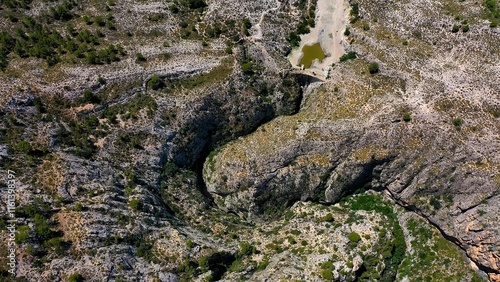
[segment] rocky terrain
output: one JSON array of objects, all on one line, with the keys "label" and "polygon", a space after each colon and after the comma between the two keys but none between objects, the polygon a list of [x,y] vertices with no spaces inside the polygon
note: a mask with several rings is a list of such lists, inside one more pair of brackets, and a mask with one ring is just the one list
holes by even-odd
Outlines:
[{"label": "rocky terrain", "polygon": [[[350,16],[342,40],[346,52],[325,76],[294,69],[286,57],[297,43],[296,38],[314,24],[316,4],[312,1],[125,1],[71,1],[11,0],[2,2],[0,12],[0,155],[2,203],[0,273],[4,281],[451,281],[500,281],[500,153],[500,54],[499,7],[497,1],[358,1],[350,3]],[[8,171],[16,172],[16,277],[8,273]]]}]

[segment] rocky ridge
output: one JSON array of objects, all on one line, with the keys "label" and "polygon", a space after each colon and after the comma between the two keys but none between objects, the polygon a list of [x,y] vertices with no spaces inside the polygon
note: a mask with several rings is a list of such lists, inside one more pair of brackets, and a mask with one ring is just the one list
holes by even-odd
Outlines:
[{"label": "rocky ridge", "polygon": [[[180,1],[178,15],[171,3],[109,2],[117,30],[106,30],[106,39],[99,44],[121,43],[128,53],[117,62],[89,66],[62,55],[62,62],[51,68],[41,59],[10,56],[10,64],[0,78],[3,83],[0,134],[1,168],[18,172],[18,279],[32,281],[145,281],[284,280],[299,279],[304,281],[369,279],[418,280],[442,278],[446,281],[483,281],[485,271],[493,281],[498,273],[498,230],[494,223],[498,215],[497,113],[498,95],[494,62],[475,60],[495,49],[496,30],[483,27],[485,20],[478,20],[483,10],[474,5],[459,7],[472,24],[469,33],[453,34],[440,26],[453,18],[426,1],[396,4],[402,12],[388,13],[383,3],[359,2],[358,22],[352,24],[349,47],[360,58],[334,66],[326,83],[311,83],[319,79],[291,71],[285,56],[290,48],[285,38],[300,20],[301,4],[306,12],[311,1],[260,1],[247,3],[207,1],[208,6],[196,8],[200,1]],[[447,56],[446,49],[456,45],[455,54],[463,50],[478,50],[461,59]],[[423,7],[433,11],[434,22],[408,11]],[[105,16],[100,5],[77,9],[79,16],[90,12]],[[471,262],[440,233],[464,249],[480,270],[467,266]],[[408,34],[413,25],[420,31],[433,26],[429,37]],[[396,202],[429,219],[437,229],[412,213],[397,207]],[[368,64],[374,61],[379,62],[379,74],[368,74]],[[71,20],[79,31],[87,26],[80,16]],[[46,9],[34,0],[30,16]],[[232,22],[247,17],[252,26],[245,31],[246,23]],[[54,27],[64,33],[65,25],[55,20]],[[459,76],[478,66],[477,75]],[[7,243],[7,232],[1,232],[2,246]],[[134,57],[137,52],[144,54],[145,62]],[[403,24],[399,19],[409,15],[412,20]],[[474,90],[477,84],[484,85],[484,92]],[[421,276],[411,269],[427,269]],[[2,16],[2,27],[11,24]],[[369,189],[367,194],[348,196]],[[181,15],[189,21],[180,25]],[[390,192],[388,196],[373,190]]]}]

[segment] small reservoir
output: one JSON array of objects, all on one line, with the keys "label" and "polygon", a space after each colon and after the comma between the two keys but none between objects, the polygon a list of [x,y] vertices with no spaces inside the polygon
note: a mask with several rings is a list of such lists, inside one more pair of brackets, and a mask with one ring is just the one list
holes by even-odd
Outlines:
[{"label": "small reservoir", "polygon": [[305,69],[310,68],[314,60],[316,59],[320,62],[326,57],[324,52],[319,42],[312,45],[304,45],[302,49],[303,54],[300,60],[299,64],[304,66]]}]

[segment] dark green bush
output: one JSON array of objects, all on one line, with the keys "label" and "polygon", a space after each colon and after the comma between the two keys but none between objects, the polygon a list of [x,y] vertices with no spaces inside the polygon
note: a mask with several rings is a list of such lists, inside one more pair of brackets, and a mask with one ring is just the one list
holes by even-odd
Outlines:
[{"label": "dark green bush", "polygon": [[89,103],[96,104],[101,102],[99,98],[99,97],[96,96],[91,90],[87,89],[83,91],[82,102],[87,103]]},{"label": "dark green bush", "polygon": [[378,63],[374,62],[369,64],[368,69],[370,74],[374,74],[379,72],[379,67]]},{"label": "dark green bush", "polygon": [[269,262],[267,258],[265,258],[261,260],[258,264],[256,268],[256,271],[262,271],[266,269],[269,264]]},{"label": "dark green bush", "polygon": [[342,55],[339,60],[341,61],[339,62],[346,62],[344,61],[355,59],[357,57],[355,52],[353,52],[351,51],[346,54]]},{"label": "dark green bush", "polygon": [[207,6],[205,2],[202,0],[187,0],[188,7],[191,9],[194,9],[203,8]]},{"label": "dark green bush", "polygon": [[179,11],[179,9],[177,5],[173,4],[172,3],[169,7],[169,9],[172,13],[177,14]]},{"label": "dark green bush", "polygon": [[30,238],[31,230],[29,226],[25,225],[18,227],[18,231],[15,235],[15,242],[18,244],[22,244],[28,242],[28,241]]},{"label": "dark green bush", "polygon": [[59,256],[64,254],[66,247],[67,243],[63,241],[61,237],[54,237],[44,242],[43,246],[49,249]]},{"label": "dark green bush", "polygon": [[143,55],[142,53],[136,53],[136,62],[145,62],[146,60],[146,59]]},{"label": "dark green bush", "polygon": [[238,258],[239,256],[240,258],[244,256],[250,255],[256,253],[256,248],[249,243],[247,242],[243,242],[241,243],[240,244],[240,250],[238,254]]},{"label": "dark green bush", "polygon": [[357,22],[357,21],[359,18],[359,7],[357,3],[353,4],[352,4],[350,12],[351,20],[350,22],[353,23]]},{"label": "dark green bush", "polygon": [[34,218],[35,232],[36,235],[39,240],[43,241],[47,240],[52,237],[53,232],[52,232],[49,220],[47,219],[43,216],[39,214],[35,214]]},{"label": "dark green bush", "polygon": [[243,33],[244,34],[247,36],[250,35],[248,30],[252,27],[252,25],[249,19],[248,18],[244,18],[242,21],[242,25]]},{"label": "dark green bush", "polygon": [[300,44],[300,40],[301,40],[299,35],[295,32],[291,32],[287,38],[288,41],[292,47],[298,47]]},{"label": "dark green bush", "polygon": [[208,272],[206,271],[210,270],[210,262],[208,257],[206,256],[201,256],[198,260],[198,264],[200,268],[201,268],[203,272]]},{"label": "dark green bush", "polygon": [[355,247],[361,239],[361,236],[355,232],[352,232],[348,234],[348,238],[350,242],[351,247]]},{"label": "dark green bush", "polygon": [[321,271],[321,277],[326,280],[328,281],[332,281],[334,278],[333,273],[332,271],[328,269],[325,269]]},{"label": "dark green bush", "polygon": [[24,140],[21,140],[23,141],[19,141],[15,146],[15,149],[19,152],[25,154],[29,154],[33,151],[32,147],[30,143]]},{"label": "dark green bush", "polygon": [[104,18],[100,16],[96,16],[94,19],[94,22],[98,24],[98,25],[102,27],[105,26],[106,22]]},{"label": "dark green bush", "polygon": [[98,79],[98,83],[101,85],[105,85],[107,83],[105,79],[100,75],[99,75]]},{"label": "dark green bush", "polygon": [[68,279],[69,282],[83,282],[84,280],[83,276],[81,274],[77,273],[74,273],[70,275]]},{"label": "dark green bush", "polygon": [[457,127],[460,127],[463,123],[462,119],[460,118],[454,118],[452,121],[453,125]]},{"label": "dark green bush", "polygon": [[323,219],[323,221],[329,222],[333,222],[334,220],[333,215],[330,213],[328,213]]},{"label": "dark green bush", "polygon": [[83,209],[83,205],[79,202],[78,201],[75,205],[74,210],[77,211],[82,211]]},{"label": "dark green bush", "polygon": [[152,76],[148,83],[148,87],[154,90],[158,90],[158,89],[163,87],[164,86],[164,82],[163,81],[159,76],[155,74],[155,75]]},{"label": "dark green bush", "polygon": [[244,62],[241,66],[243,73],[247,75],[251,75],[254,74],[253,67],[253,63],[250,61],[246,61],[248,62]]},{"label": "dark green bush", "polygon": [[142,204],[140,201],[141,200],[136,199],[132,199],[129,201],[129,205],[134,211],[138,211],[141,208]]},{"label": "dark green bush", "polygon": [[149,242],[143,239],[139,241],[139,243],[136,242],[135,244],[136,246],[137,256],[141,257],[147,261],[152,262],[157,261],[157,259],[152,251],[153,245]]}]

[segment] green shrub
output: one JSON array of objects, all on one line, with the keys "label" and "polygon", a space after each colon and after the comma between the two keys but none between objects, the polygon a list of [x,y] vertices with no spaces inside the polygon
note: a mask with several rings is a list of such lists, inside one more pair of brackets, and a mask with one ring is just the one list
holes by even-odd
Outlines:
[{"label": "green shrub", "polygon": [[352,4],[350,12],[351,20],[350,22],[353,23],[357,22],[357,21],[359,18],[359,8],[357,3],[353,4]]},{"label": "green shrub", "polygon": [[21,140],[23,141],[19,141],[15,146],[15,149],[19,152],[25,154],[29,154],[33,151],[32,147],[30,143],[24,140]]},{"label": "green shrub", "polygon": [[56,238],[52,238],[44,242],[44,246],[51,249],[55,254],[59,255],[63,255],[65,250],[65,242],[59,237],[54,237]]},{"label": "green shrub", "polygon": [[106,23],[103,17],[99,16],[97,16],[94,18],[94,22],[98,24],[98,25],[102,27],[103,25],[104,27]]},{"label": "green shrub", "polygon": [[74,273],[70,275],[68,279],[69,282],[83,282],[84,280],[83,276],[81,274],[77,273]]},{"label": "green shrub", "polygon": [[137,63],[141,62],[145,62],[146,60],[146,59],[143,55],[142,53],[136,53],[136,61]]},{"label": "green shrub", "polygon": [[18,231],[15,235],[15,241],[17,244],[21,244],[25,243],[30,239],[30,235],[31,231],[30,227],[26,225],[25,225],[18,227]]},{"label": "green shrub", "polygon": [[405,112],[403,115],[403,119],[406,123],[407,122],[411,121],[411,114],[409,112]]},{"label": "green shrub", "polygon": [[351,33],[349,28],[346,28],[344,32],[345,37],[346,36],[349,36],[350,34]]},{"label": "green shrub", "polygon": [[244,266],[243,262],[239,259],[236,259],[231,265],[229,269],[230,272],[239,272],[243,271],[244,267]]},{"label": "green shrub", "polygon": [[321,277],[326,280],[328,281],[332,281],[334,278],[333,273],[332,271],[328,269],[325,269],[321,271]]},{"label": "green shrub", "polygon": [[492,19],[492,23],[494,20],[496,23],[499,18],[500,20],[500,8],[498,4],[498,0],[485,0],[484,2],[484,6],[485,6],[488,13],[488,17]]},{"label": "green shrub", "polygon": [[164,86],[164,82],[160,79],[158,75],[156,75],[156,74],[152,76],[148,83],[148,87],[154,90],[158,90],[158,89],[163,87]]},{"label": "green shrub", "polygon": [[359,234],[355,232],[352,232],[348,234],[348,238],[350,242],[351,247],[355,247],[361,239],[360,235]]},{"label": "green shrub", "polygon": [[87,103],[89,103],[96,104],[101,102],[99,98],[95,95],[94,94],[91,90],[87,89],[83,91],[82,102]]},{"label": "green shrub", "polygon": [[187,4],[190,9],[194,9],[203,8],[207,6],[207,4],[202,0],[187,0]]},{"label": "green shrub", "polygon": [[250,61],[246,61],[248,62],[244,62],[241,67],[244,74],[249,75],[250,75],[254,74],[253,67],[253,63]]},{"label": "green shrub", "polygon": [[333,222],[334,220],[333,215],[330,213],[328,213],[323,219],[323,221],[328,222]]},{"label": "green shrub", "polygon": [[355,59],[357,57],[356,54],[356,53],[351,51],[351,52],[348,53],[341,56],[339,60],[341,61],[339,62],[344,62],[348,60]]},{"label": "green shrub", "polygon": [[287,40],[293,48],[294,47],[298,47],[300,44],[300,40],[301,40],[299,35],[295,32],[291,32],[287,38]]},{"label": "green shrub", "polygon": [[470,25],[466,24],[462,26],[462,30],[464,33],[469,31],[469,26]]},{"label": "green shrub", "polygon": [[207,256],[203,256],[199,258],[198,263],[199,267],[201,268],[203,272],[208,272],[206,271],[210,270],[210,265],[209,258]]},{"label": "green shrub", "polygon": [[186,247],[188,248],[192,248],[194,246],[194,242],[190,239],[189,238],[186,242]]},{"label": "green shrub", "polygon": [[78,201],[75,205],[74,210],[77,211],[82,211],[83,209],[83,205],[79,202]]},{"label": "green shrub", "polygon": [[130,199],[129,205],[132,209],[136,211],[140,209],[142,206],[141,202],[137,199],[132,199],[131,201]]},{"label": "green shrub", "polygon": [[258,264],[256,268],[256,271],[262,271],[266,269],[269,264],[269,262],[267,258],[265,258],[261,260]]},{"label": "green shrub", "polygon": [[434,209],[437,210],[441,208],[442,207],[441,203],[437,197],[435,196],[431,197],[431,198],[429,202]]},{"label": "green shrub", "polygon": [[155,257],[152,251],[153,245],[150,243],[142,239],[138,245],[136,243],[136,248],[137,254],[140,258],[141,257],[147,261],[151,262],[155,260]]},{"label": "green shrub", "polygon": [[169,7],[169,9],[172,13],[177,14],[179,11],[179,9],[177,5],[173,4],[172,3]]},{"label": "green shrub", "polygon": [[327,261],[325,262],[324,262],[320,265],[321,269],[330,269],[330,270],[334,269],[334,266],[332,261]]},{"label": "green shrub", "polygon": [[107,83],[105,79],[100,75],[99,75],[98,79],[98,83],[101,85],[105,85]]},{"label": "green shrub", "polygon": [[242,21],[242,30],[244,35],[248,36],[250,35],[248,30],[252,27],[252,25],[249,19],[248,18],[244,18]]},{"label": "green shrub", "polygon": [[52,232],[51,228],[50,223],[45,217],[39,214],[35,214],[34,218],[35,232],[37,236],[37,238],[43,241],[47,240],[47,239],[51,238]]},{"label": "green shrub", "polygon": [[452,121],[453,125],[457,127],[461,126],[463,123],[462,119],[460,118],[454,118]]},{"label": "green shrub", "polygon": [[459,31],[460,27],[456,24],[454,24],[451,31],[453,32],[451,33],[455,33]]},{"label": "green shrub", "polygon": [[369,64],[368,69],[370,73],[370,74],[374,74],[379,72],[379,67],[378,63],[374,62]]},{"label": "green shrub", "polygon": [[256,248],[249,243],[247,242],[243,242],[241,243],[240,244],[240,249],[238,255],[238,257],[241,257],[249,255],[256,253]]}]

